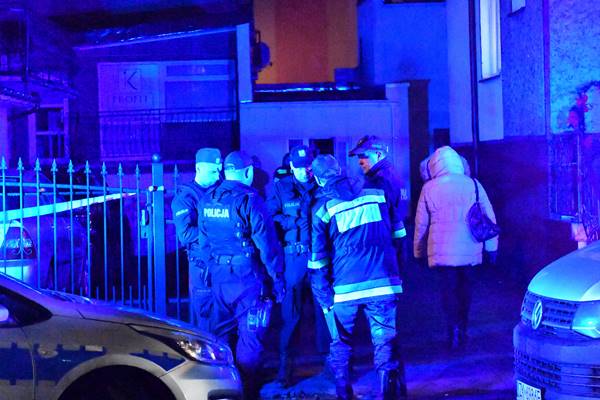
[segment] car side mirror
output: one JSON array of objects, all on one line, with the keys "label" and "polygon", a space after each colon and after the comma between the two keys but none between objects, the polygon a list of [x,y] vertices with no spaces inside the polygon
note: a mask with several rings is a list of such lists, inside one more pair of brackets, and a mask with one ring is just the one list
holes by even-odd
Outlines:
[{"label": "car side mirror", "polygon": [[9,311],[4,305],[0,304],[0,324],[7,322],[10,320],[10,313]]}]

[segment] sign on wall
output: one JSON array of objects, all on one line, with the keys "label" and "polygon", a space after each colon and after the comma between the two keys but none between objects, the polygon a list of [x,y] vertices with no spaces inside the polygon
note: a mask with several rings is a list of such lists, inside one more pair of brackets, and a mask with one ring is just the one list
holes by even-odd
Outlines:
[{"label": "sign on wall", "polygon": [[163,108],[163,87],[159,75],[159,65],[146,63],[100,63],[98,66],[99,112],[143,110]]}]

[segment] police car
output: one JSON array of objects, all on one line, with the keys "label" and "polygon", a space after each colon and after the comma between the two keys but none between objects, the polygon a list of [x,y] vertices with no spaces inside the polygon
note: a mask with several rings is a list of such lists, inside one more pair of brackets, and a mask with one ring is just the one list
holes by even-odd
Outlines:
[{"label": "police car", "polygon": [[234,365],[230,348],[209,335],[200,333],[190,326],[128,310],[100,304],[86,298],[57,292],[37,290],[4,274],[0,274],[0,399],[86,400],[115,399],[144,400],[149,399],[180,400],[242,400],[242,389],[239,374]]},{"label": "police car", "polygon": [[583,400],[600,398],[600,241],[565,256],[553,262],[540,271],[531,281],[524,299],[521,312],[521,321],[514,329],[513,336],[517,394],[518,400]]}]

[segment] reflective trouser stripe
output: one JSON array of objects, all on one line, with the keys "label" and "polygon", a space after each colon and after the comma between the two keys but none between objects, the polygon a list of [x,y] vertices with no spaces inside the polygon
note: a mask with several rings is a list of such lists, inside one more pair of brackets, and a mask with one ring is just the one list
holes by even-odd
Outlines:
[{"label": "reflective trouser stripe", "polygon": [[307,265],[309,269],[319,269],[324,267],[328,265],[330,262],[329,258],[324,258],[319,260],[313,261],[308,260],[308,265]]},{"label": "reflective trouser stripe", "polygon": [[402,285],[396,285],[392,286],[379,287],[374,288],[334,295],[334,303],[337,303],[355,300],[373,297],[388,295],[399,294],[403,292]]},{"label": "reflective trouser stripe", "polygon": [[401,238],[405,237],[407,235],[406,230],[407,229],[403,228],[399,230],[393,232],[393,237],[394,239]]}]

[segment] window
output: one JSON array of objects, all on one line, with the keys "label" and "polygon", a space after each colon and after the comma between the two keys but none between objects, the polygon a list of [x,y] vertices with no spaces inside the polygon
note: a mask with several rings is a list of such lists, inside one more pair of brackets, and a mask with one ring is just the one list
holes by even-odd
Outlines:
[{"label": "window", "polygon": [[334,155],[335,153],[334,138],[328,139],[309,139],[309,147],[317,150],[317,154],[329,154]]},{"label": "window", "polygon": [[39,158],[47,160],[58,159],[64,159],[68,156],[66,150],[64,115],[63,108],[41,108],[36,114],[35,124],[36,130],[36,153]]},{"label": "window", "polygon": [[479,16],[480,18],[480,35],[481,57],[481,78],[486,79],[499,75],[501,70],[501,49],[500,26],[500,13],[499,0],[480,0]]}]

